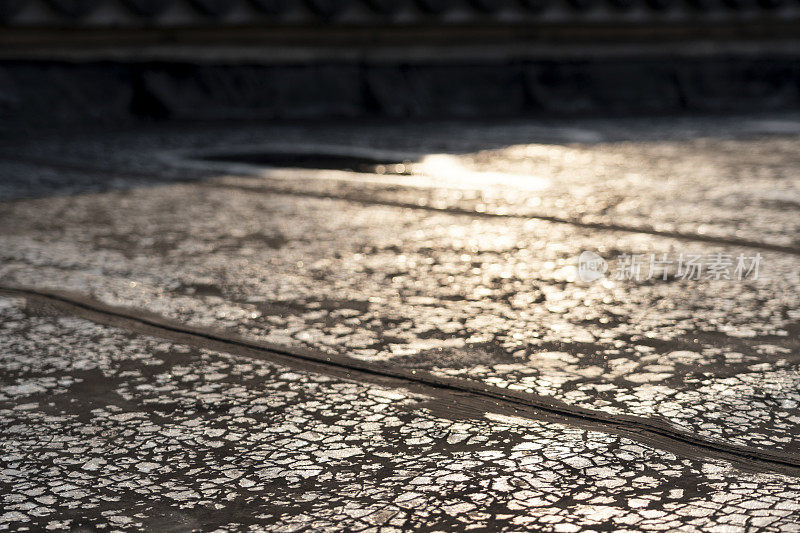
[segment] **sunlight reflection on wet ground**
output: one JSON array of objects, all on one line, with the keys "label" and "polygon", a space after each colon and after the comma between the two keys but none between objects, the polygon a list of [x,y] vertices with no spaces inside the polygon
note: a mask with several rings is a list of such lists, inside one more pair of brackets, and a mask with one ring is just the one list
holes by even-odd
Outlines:
[{"label": "sunlight reflection on wet ground", "polygon": [[[58,167],[52,159],[91,161],[97,168],[121,169],[118,184],[134,188],[7,202],[0,214],[0,274],[5,284],[76,292],[113,305],[144,309],[194,326],[213,327],[275,344],[352,357],[379,367],[427,370],[611,415],[633,415],[669,424],[707,440],[793,454],[800,439],[800,247],[794,237],[800,224],[799,139],[793,133],[742,137],[730,123],[716,123],[718,134],[679,135],[686,124],[666,124],[667,139],[615,140],[609,132],[587,142],[522,142],[502,128],[473,126],[457,145],[452,126],[375,136],[375,128],[338,131],[337,146],[436,154],[411,160],[412,175],[369,174],[336,169],[273,169],[184,159],[186,155],[308,137],[301,127],[143,132],[81,140],[44,141],[35,148],[19,147],[29,161],[4,164],[3,171],[40,179],[39,192],[63,180],[91,187],[115,172],[74,165]],[[235,406],[225,424],[252,417],[267,437],[244,422],[224,447],[255,439],[240,476],[197,486],[190,474],[218,436],[205,415],[189,413],[179,449],[202,437],[204,447],[186,456],[178,468],[185,480],[170,488],[162,479],[146,481],[164,511],[174,499],[195,510],[208,499],[230,492],[230,500],[252,504],[251,494],[276,497],[261,464],[288,443],[304,457],[282,457],[279,467],[327,476],[329,495],[311,494],[300,478],[289,482],[289,491],[314,503],[316,521],[303,517],[303,505],[281,514],[271,506],[246,523],[330,524],[333,520],[422,528],[467,519],[487,526],[589,527],[602,523],[618,528],[651,519],[653,528],[743,526],[796,530],[796,478],[746,473],[566,426],[546,426],[541,421],[450,421],[416,408],[372,420],[369,385],[333,382],[312,373],[286,377],[268,365],[261,371],[228,355],[169,348],[165,357],[149,340],[124,340],[124,335],[88,323],[28,317],[18,301],[8,302],[3,399],[7,423],[23,428],[13,442],[23,450],[50,415],[79,427],[80,414],[45,406],[47,394],[73,398],[99,428],[115,416],[139,412],[149,400],[171,404],[203,393]],[[615,269],[622,254],[761,254],[759,279],[616,279],[611,274],[591,284],[577,280],[577,257],[584,249],[598,252]],[[13,514],[66,517],[60,509],[81,499],[27,503],[48,479],[40,467],[47,453],[25,466],[38,473],[31,486],[12,494]],[[132,468],[166,468],[163,450],[148,459],[134,451],[143,426],[158,433],[179,422],[132,422],[128,436],[112,443],[127,452]],[[395,478],[350,471],[361,453],[399,457]],[[118,408],[98,412],[77,383],[103,383]],[[291,419],[285,410],[252,411],[273,401],[314,407]],[[32,353],[54,353],[52,368],[70,368],[60,382]],[[295,435],[319,426],[321,436],[357,430],[348,441]],[[365,451],[372,427],[386,439],[379,450]],[[328,147],[338,130],[321,128],[313,135]],[[95,480],[92,467],[79,476],[88,495]],[[105,454],[103,446],[80,452],[87,462]],[[365,499],[343,497],[346,485],[360,488]],[[464,424],[462,441],[451,435],[451,424]],[[569,478],[572,484],[566,493],[551,484]],[[195,171],[196,182],[168,183]],[[109,514],[132,522],[144,519],[116,511]],[[413,519],[399,502],[416,501]],[[18,470],[22,459],[12,453],[8,468]],[[141,176],[162,176],[161,182],[140,183]],[[82,361],[97,352],[109,361]],[[422,457],[441,457],[440,465],[429,465]],[[545,452],[563,442],[563,455]],[[483,482],[498,475],[511,476],[494,484]],[[127,490],[114,479],[112,493]]]}]

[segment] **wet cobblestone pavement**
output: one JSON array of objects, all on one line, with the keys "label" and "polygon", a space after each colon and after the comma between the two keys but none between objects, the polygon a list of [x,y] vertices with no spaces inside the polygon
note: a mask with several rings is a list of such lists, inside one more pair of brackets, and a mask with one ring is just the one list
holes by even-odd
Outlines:
[{"label": "wet cobblestone pavement", "polygon": [[[589,121],[557,125],[543,123],[314,126],[177,127],[9,142],[0,157],[4,200],[0,218],[1,329],[0,346],[3,509],[0,528],[70,527],[208,529],[475,529],[800,530],[800,358],[800,272],[798,160],[800,116]],[[758,279],[606,279],[588,283],[576,279],[577,256],[586,249],[608,258],[629,254],[761,255]],[[407,157],[403,175],[314,169],[271,169],[242,163],[198,161],[208,154],[291,150]],[[270,344],[281,357],[203,345],[198,336],[180,339],[69,311],[63,301],[108,315],[108,305],[126,309],[136,317],[157,316],[199,332]],[[327,368],[325,361],[394,378],[386,382]],[[514,399],[520,410],[476,396],[487,391]],[[617,430],[617,418],[642,435]],[[442,383],[461,392],[442,397]],[[307,352],[315,365],[291,359]]]}]

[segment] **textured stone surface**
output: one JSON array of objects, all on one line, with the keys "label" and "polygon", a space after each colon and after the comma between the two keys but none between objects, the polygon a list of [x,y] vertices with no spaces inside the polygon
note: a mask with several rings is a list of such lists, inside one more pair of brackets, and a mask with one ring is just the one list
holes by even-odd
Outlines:
[{"label": "textured stone surface", "polygon": [[534,527],[558,532],[600,527],[699,531],[717,527],[796,531],[800,480],[780,475],[743,473],[720,461],[686,459],[623,438],[489,412],[477,420],[450,420],[434,415],[425,406],[425,398],[407,392],[334,379],[222,353],[209,352],[99,326],[80,319],[26,313],[23,299],[0,298],[2,380],[0,408],[4,447],[0,463],[3,510],[0,528],[17,530],[78,528],[239,530],[252,525],[264,530],[346,530],[434,528],[442,529]]},{"label": "textured stone surface", "polygon": [[[601,414],[657,422],[701,440],[796,458],[800,417],[798,334],[797,158],[800,121],[791,115],[698,120],[531,122],[497,124],[193,126],[10,141],[1,159],[5,201],[0,216],[0,275],[3,285],[69,291],[109,304],[153,312],[191,326],[210,327],[282,346],[357,359],[372,368],[416,370],[501,388]],[[484,527],[702,529],[720,526],[797,530],[797,480],[757,465],[752,473],[663,443],[658,447],[525,415],[511,420],[504,414],[446,415],[437,400],[392,387],[373,385],[143,336],[64,315],[56,316],[7,297],[2,305],[2,419],[11,432],[7,484],[24,474],[29,484],[10,492],[6,522],[75,520],[69,526],[119,520],[119,526],[149,525],[154,518],[206,528],[338,526],[457,527],[461,520]],[[613,259],[623,253],[762,254],[758,280],[613,279],[588,283],[576,281],[576,259],[586,249]],[[370,148],[406,153],[413,163],[408,174],[371,174],[331,170],[263,168],[189,159],[207,154],[298,150],[316,151],[357,152]],[[86,503],[49,487],[65,477]],[[108,461],[113,448],[126,462]],[[385,418],[371,418],[378,403]],[[123,472],[101,467],[100,458]]]}]

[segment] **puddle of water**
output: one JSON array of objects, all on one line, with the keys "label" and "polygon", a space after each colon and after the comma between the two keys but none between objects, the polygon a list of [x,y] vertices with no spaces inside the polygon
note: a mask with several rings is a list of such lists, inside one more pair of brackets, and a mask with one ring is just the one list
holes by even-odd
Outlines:
[{"label": "puddle of water", "polygon": [[277,167],[285,167],[320,170],[338,170],[365,173],[406,175],[412,174],[412,161],[398,158],[383,158],[343,154],[321,153],[302,153],[280,152],[266,153],[241,153],[221,154],[203,157],[201,160],[215,162],[242,163],[262,166]]}]

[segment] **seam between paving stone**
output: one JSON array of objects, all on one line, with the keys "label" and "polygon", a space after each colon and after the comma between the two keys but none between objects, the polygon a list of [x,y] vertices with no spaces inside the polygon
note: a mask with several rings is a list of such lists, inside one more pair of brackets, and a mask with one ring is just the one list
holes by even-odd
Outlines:
[{"label": "seam between paving stone", "polygon": [[347,379],[373,382],[387,386],[399,386],[430,396],[439,401],[438,407],[432,403],[426,406],[444,415],[481,416],[488,411],[531,417],[606,433],[617,434],[681,456],[715,458],[732,462],[745,471],[774,472],[800,477],[800,455],[729,444],[672,428],[666,423],[630,415],[615,415],[568,405],[551,398],[499,388],[464,379],[442,377],[426,371],[401,369],[393,366],[378,365],[345,356],[326,354],[306,349],[275,345],[213,329],[186,325],[149,312],[106,305],[81,295],[66,292],[0,285],[0,294],[23,297],[46,307],[54,307],[60,312],[77,316],[97,323],[167,339],[176,342],[263,360]]},{"label": "seam between paving stone", "polygon": [[[645,234],[687,241],[711,243],[720,245],[753,248],[795,255],[800,255],[800,248],[735,238],[718,237],[672,231],[658,230],[650,228],[597,222],[591,222],[542,214],[519,214],[487,212],[455,207],[438,208],[434,206],[370,198],[363,196],[300,191],[275,187],[204,183],[203,185],[217,188],[245,190],[249,192],[258,192],[324,199],[341,200],[368,206],[373,205],[421,210],[445,214],[486,218],[537,220],[598,230]],[[405,187],[405,189],[414,189],[414,187]]]}]

